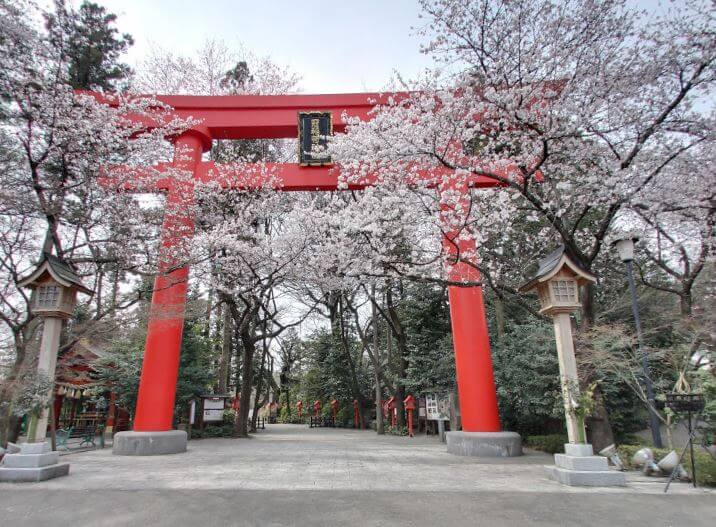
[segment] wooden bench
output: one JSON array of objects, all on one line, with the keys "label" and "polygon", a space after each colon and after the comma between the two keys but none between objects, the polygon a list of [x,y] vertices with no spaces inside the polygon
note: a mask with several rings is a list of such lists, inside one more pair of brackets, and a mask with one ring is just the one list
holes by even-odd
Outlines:
[{"label": "wooden bench", "polygon": [[99,435],[100,448],[104,448],[104,425],[98,425],[92,424],[84,427],[77,427],[73,426],[68,429],[59,429],[55,432],[57,447],[58,451],[62,446],[66,450],[70,450],[67,443],[70,438],[82,438],[79,446],[90,445],[96,448],[96,440]]}]

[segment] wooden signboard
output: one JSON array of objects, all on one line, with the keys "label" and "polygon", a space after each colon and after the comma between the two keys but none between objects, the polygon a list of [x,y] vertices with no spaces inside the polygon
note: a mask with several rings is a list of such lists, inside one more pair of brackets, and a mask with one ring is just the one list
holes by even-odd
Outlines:
[{"label": "wooden signboard", "polygon": [[326,151],[329,139],[333,133],[332,114],[329,112],[299,112],[298,116],[299,134],[298,142],[299,154],[299,162],[301,166],[315,166],[330,165],[332,162],[330,156]]}]

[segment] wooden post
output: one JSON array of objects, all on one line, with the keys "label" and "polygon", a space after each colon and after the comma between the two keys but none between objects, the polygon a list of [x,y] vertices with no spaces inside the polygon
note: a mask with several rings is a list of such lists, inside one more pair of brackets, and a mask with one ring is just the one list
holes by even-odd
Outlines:
[{"label": "wooden post", "polygon": [[579,397],[579,387],[577,369],[571,327],[570,313],[555,313],[553,317],[560,373],[568,436],[570,443],[584,442],[584,426],[578,422],[573,412],[572,406],[576,403]]},{"label": "wooden post", "polygon": [[[43,323],[43,330],[38,361],[38,371],[46,376],[50,381],[52,385],[48,394],[48,401],[54,392],[54,381],[56,368],[57,356],[59,346],[63,320],[57,317],[45,317]],[[50,406],[55,402],[48,402],[48,406],[42,409],[39,418],[32,418],[37,420],[35,426],[31,428],[31,434],[28,435],[28,442],[44,442],[46,437],[51,410]]]}]

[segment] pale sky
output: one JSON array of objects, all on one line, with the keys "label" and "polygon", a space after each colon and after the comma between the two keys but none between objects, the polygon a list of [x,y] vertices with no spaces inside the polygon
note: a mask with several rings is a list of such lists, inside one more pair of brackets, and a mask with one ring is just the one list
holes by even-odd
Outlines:
[{"label": "pale sky", "polygon": [[[270,56],[278,65],[287,66],[302,77],[301,90],[307,93],[333,93],[380,90],[386,86],[395,69],[408,78],[414,77],[424,68],[430,66],[431,60],[418,51],[422,40],[414,30],[425,23],[419,17],[418,0],[112,0],[94,0],[118,16],[118,29],[131,34],[136,41],[126,60],[133,66],[147,54],[153,44],[182,55],[192,55],[208,38],[223,40],[230,47],[243,48],[258,56]],[[670,4],[678,9],[680,3],[687,0],[630,0],[640,8],[653,11]],[[82,0],[71,0],[77,6]]]},{"label": "pale sky", "polygon": [[94,0],[118,15],[118,29],[131,34],[136,41],[126,60],[132,65],[142,58],[154,44],[186,56],[199,48],[205,40],[212,38],[224,40],[228,46],[241,45],[257,56],[270,56],[276,64],[289,66],[302,77],[301,88],[305,93],[335,93],[378,90],[386,86],[395,68],[410,78],[430,64],[430,60],[419,52],[420,39],[412,28],[424,23],[418,17],[419,9],[415,0],[320,1],[316,0],[202,0]]}]

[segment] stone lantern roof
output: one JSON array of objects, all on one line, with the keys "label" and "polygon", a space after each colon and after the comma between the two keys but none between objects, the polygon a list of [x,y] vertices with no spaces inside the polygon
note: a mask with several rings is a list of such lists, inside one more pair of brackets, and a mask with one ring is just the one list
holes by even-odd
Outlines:
[{"label": "stone lantern roof", "polygon": [[17,283],[21,287],[35,287],[40,283],[42,278],[47,274],[55,281],[64,287],[73,288],[86,294],[90,295],[94,292],[85,286],[82,282],[74,269],[70,264],[59,258],[51,254],[45,252],[34,271],[28,276]]},{"label": "stone lantern roof", "polygon": [[577,264],[568,254],[564,244],[558,246],[555,250],[538,262],[538,267],[531,279],[519,288],[519,292],[528,292],[532,290],[539,284],[548,281],[560,272],[565,267],[570,270],[580,285],[587,282],[597,282],[597,277]]}]

